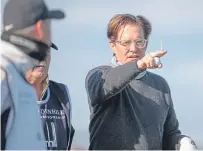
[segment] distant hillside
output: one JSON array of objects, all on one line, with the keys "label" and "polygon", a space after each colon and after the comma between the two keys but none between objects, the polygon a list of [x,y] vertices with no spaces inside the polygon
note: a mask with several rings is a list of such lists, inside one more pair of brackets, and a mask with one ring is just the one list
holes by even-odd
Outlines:
[{"label": "distant hillside", "polygon": [[[75,134],[74,140],[73,141],[73,145],[72,147],[78,150],[81,149],[88,149],[89,143],[89,135],[88,131],[82,130],[77,130]],[[197,145],[199,150],[203,150],[203,137],[202,140],[197,140],[195,139]]]}]

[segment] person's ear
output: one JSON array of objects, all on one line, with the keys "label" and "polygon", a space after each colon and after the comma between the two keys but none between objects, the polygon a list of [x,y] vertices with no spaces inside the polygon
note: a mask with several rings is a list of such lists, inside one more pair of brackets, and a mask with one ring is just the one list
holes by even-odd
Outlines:
[{"label": "person's ear", "polygon": [[148,44],[148,40],[146,41],[145,52],[147,50]]},{"label": "person's ear", "polygon": [[36,36],[40,39],[42,39],[44,37],[43,26],[43,22],[44,21],[40,20],[35,24],[35,28]]},{"label": "person's ear", "polygon": [[115,42],[114,42],[110,40],[109,43],[109,45],[112,50],[115,55],[117,51],[116,49],[116,45]]},{"label": "person's ear", "polygon": [[146,49],[148,46],[148,39],[146,42]]}]

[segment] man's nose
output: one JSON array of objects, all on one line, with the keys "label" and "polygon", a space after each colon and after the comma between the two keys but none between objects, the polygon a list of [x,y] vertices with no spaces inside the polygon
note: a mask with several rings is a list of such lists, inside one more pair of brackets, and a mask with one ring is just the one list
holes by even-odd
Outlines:
[{"label": "man's nose", "polygon": [[130,50],[131,52],[135,52],[139,50],[138,49],[135,42],[132,42],[130,46]]},{"label": "man's nose", "polygon": [[46,65],[46,62],[45,61],[41,61],[40,64],[41,65]]}]

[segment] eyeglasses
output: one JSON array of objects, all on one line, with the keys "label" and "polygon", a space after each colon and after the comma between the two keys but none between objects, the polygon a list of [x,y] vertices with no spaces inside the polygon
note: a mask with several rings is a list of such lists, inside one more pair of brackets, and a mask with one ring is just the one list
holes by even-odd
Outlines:
[{"label": "eyeglasses", "polygon": [[143,39],[139,39],[137,40],[133,40],[135,41],[127,40],[117,41],[115,42],[123,46],[127,49],[131,49],[130,48],[133,42],[135,44],[137,48],[142,49],[140,48],[145,48],[146,46],[147,40]]}]

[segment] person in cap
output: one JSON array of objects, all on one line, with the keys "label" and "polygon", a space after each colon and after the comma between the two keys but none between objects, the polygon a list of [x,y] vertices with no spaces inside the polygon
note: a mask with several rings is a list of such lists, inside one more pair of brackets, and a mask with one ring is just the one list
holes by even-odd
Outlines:
[{"label": "person in cap", "polygon": [[61,19],[65,17],[65,13],[60,10],[49,10],[43,0],[9,0],[4,7],[3,21],[4,27],[1,38],[2,49],[1,56],[3,60],[1,64],[1,82],[2,86],[1,109],[1,120],[2,124],[1,143],[1,149],[15,149],[20,150],[24,149],[28,150],[35,149],[41,149],[39,150],[50,149],[65,150],[70,148],[74,132],[71,122],[71,107],[68,89],[65,85],[48,80],[48,71],[50,60],[51,48],[58,50],[56,45],[51,42],[51,19]]},{"label": "person in cap", "polygon": [[171,93],[168,84],[164,78],[146,70],[149,69],[153,69],[162,68],[162,63],[156,64],[155,59],[156,57],[160,58],[166,54],[167,50],[161,50],[145,54],[149,40],[149,36],[152,30],[151,23],[143,16],[136,16],[129,14],[117,14],[109,21],[107,31],[107,36],[109,40],[109,44],[114,54],[112,59],[110,65],[96,67],[88,72],[86,79],[86,88],[91,114],[91,120],[89,125],[90,135],[90,142],[89,149],[92,150],[173,150],[177,149],[184,150],[197,150],[196,146],[190,138],[181,134],[181,133],[171,97]]}]

